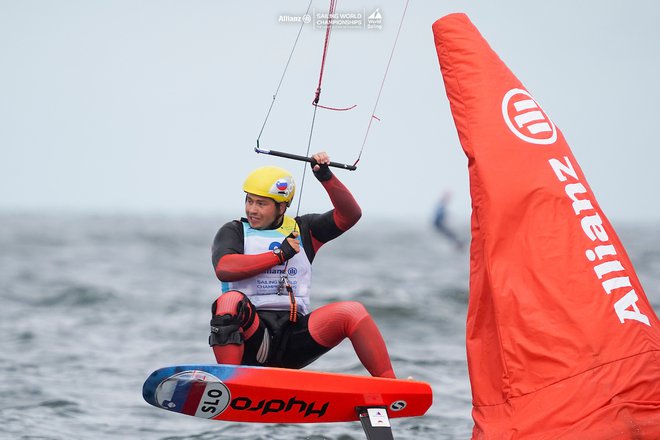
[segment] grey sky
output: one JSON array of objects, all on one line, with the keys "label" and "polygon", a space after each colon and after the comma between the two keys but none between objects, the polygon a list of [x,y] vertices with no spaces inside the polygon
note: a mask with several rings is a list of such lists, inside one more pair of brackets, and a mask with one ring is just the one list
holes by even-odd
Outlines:
[{"label": "grey sky", "polygon": [[[309,1],[247,2],[211,1],[63,1],[0,0],[0,210],[47,209],[99,212],[173,212],[238,216],[243,210],[242,180],[255,167],[274,163],[292,170],[301,184],[302,164],[253,153],[254,144],[297,32],[298,24],[277,22],[280,15],[301,16]],[[470,211],[467,166],[452,120],[433,43],[431,23],[450,12],[466,12],[490,44],[562,130],[606,215],[612,220],[659,221],[660,146],[654,134],[660,120],[660,5],[653,1],[411,1],[377,114],[382,120],[374,123],[357,172],[336,171],[362,204],[365,218],[394,217],[420,218],[426,222],[441,191],[453,192],[453,215],[466,221]],[[358,12],[369,15],[378,8],[383,16],[383,30],[335,29],[331,40],[321,103],[330,106],[359,105],[350,112],[318,111],[312,151],[328,150],[333,160],[352,163],[358,155],[403,9],[404,1],[338,1],[338,12]],[[306,26],[262,139],[262,146],[305,154],[325,33],[311,24]],[[308,172],[304,187],[301,212],[325,210],[329,203]],[[329,1],[314,1],[314,12],[326,12]]]}]

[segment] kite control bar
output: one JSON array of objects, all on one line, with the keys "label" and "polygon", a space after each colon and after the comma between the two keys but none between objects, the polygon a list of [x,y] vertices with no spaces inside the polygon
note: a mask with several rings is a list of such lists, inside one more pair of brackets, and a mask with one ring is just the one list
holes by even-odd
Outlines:
[{"label": "kite control bar", "polygon": [[[255,152],[263,154],[266,154],[290,159],[312,163],[314,162],[312,158],[304,156],[272,150],[262,149],[259,146],[255,147]],[[355,165],[349,165],[332,161],[327,165],[332,167],[341,168],[353,171],[357,169]]]}]

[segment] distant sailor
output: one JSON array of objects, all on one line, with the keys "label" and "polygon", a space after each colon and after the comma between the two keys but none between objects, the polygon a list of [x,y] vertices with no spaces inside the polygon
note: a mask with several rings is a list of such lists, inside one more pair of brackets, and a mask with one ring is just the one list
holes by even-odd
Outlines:
[{"label": "distant sailor", "polygon": [[463,249],[465,244],[451,228],[447,224],[447,208],[451,195],[449,192],[445,192],[442,196],[437,206],[434,215],[434,221],[433,223],[436,230],[450,240],[457,249]]},{"label": "distant sailor", "polygon": [[212,305],[210,344],[218,363],[280,367],[297,369],[305,367],[345,339],[349,338],[359,359],[372,376],[395,378],[385,343],[373,319],[361,303],[353,301],[337,302],[312,310],[310,303],[311,265],[319,249],[326,243],[336,238],[357,223],[361,216],[361,209],[349,191],[329,169],[329,156],[322,152],[313,155],[312,170],[327,192],[334,208],[322,214],[307,214],[294,218],[284,215],[294,196],[295,186],[292,175],[284,169],[271,166],[259,168],[248,176],[244,184],[246,217],[226,223],[217,233],[212,247],[212,260],[217,278],[222,281],[222,294]]}]

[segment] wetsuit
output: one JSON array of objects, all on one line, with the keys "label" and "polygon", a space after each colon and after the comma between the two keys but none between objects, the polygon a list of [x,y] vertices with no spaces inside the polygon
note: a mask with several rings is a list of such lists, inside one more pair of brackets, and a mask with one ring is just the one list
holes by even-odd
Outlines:
[{"label": "wetsuit", "polygon": [[[273,272],[283,267],[277,256],[267,249],[260,253],[246,254],[246,246],[252,246],[248,235],[267,236],[283,229],[277,239],[281,241],[287,232],[286,225],[278,225],[273,230],[257,231],[250,228],[246,218],[229,222],[222,226],[216,235],[212,250],[212,260],[216,275],[223,283],[223,294],[213,303],[210,344],[219,363],[273,366],[291,368],[303,368],[346,338],[350,338],[363,364],[375,376],[394,377],[393,372],[382,337],[371,317],[362,304],[351,301],[330,304],[310,312],[307,291],[303,296],[296,292],[298,312],[294,323],[290,318],[290,303],[287,295],[258,295],[256,285],[241,282],[252,279],[263,284],[267,272]],[[361,216],[361,209],[349,191],[325,166],[314,173],[329,195],[334,209],[322,214],[308,214],[284,221],[295,224],[300,234],[301,250],[295,257],[304,257],[310,266],[321,247],[353,226]],[[235,289],[234,285],[245,286],[246,293]]]}]

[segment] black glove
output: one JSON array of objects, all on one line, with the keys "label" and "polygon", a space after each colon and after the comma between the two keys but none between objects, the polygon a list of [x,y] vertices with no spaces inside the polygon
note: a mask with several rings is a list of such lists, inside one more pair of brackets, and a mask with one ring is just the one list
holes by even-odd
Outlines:
[{"label": "black glove", "polygon": [[[320,164],[312,159],[311,164],[312,170],[316,178],[321,182],[327,181],[332,178],[333,174],[328,165],[326,164]],[[318,171],[314,171],[314,167],[317,165],[320,167]]]},{"label": "black glove", "polygon": [[280,258],[281,259],[280,263],[283,263],[296,255],[296,252],[286,239],[289,238],[295,238],[292,232],[282,242],[280,246],[281,251]]}]

